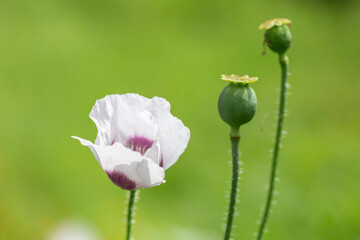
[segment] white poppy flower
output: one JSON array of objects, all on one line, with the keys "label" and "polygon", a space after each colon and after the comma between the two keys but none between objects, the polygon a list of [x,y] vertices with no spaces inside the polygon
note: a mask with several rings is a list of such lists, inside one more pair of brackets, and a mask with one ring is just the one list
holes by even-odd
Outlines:
[{"label": "white poppy flower", "polygon": [[170,113],[170,105],[168,101],[159,97],[155,97],[151,99],[135,94],[128,94],[120,95],[109,95],[102,99],[97,100],[90,114],[90,118],[95,122],[98,132],[95,144],[87,140],[76,137],[72,137],[81,141],[81,144],[90,148],[100,165],[114,184],[126,190],[132,190],[142,188],[148,188],[159,185],[164,182],[165,170],[174,164],[187,146],[190,136],[190,131],[181,121]]}]

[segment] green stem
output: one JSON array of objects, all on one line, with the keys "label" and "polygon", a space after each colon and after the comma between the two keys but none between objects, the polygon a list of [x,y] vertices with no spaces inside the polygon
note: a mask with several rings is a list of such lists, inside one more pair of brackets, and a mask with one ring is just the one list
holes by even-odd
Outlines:
[{"label": "green stem", "polygon": [[227,223],[226,227],[224,240],[229,240],[230,238],[232,228],[233,220],[235,213],[238,187],[239,169],[239,150],[240,134],[239,129],[231,129],[230,137],[231,141],[232,149],[232,162],[233,166],[232,173],[232,183],[230,196],[230,200],[228,212]]},{"label": "green stem", "polygon": [[131,239],[132,221],[134,205],[135,204],[136,190],[131,190],[130,193],[128,205],[127,222],[126,236],[126,240],[130,240]]},{"label": "green stem", "polygon": [[285,114],[286,99],[287,89],[288,67],[289,63],[286,54],[279,54],[279,60],[281,67],[281,88],[279,109],[275,143],[273,151],[272,163],[270,179],[268,192],[267,199],[259,230],[257,237],[257,240],[262,240],[265,229],[271,206],[274,193],[276,175],[277,171],[278,159],[280,148],[283,129],[283,126]]}]

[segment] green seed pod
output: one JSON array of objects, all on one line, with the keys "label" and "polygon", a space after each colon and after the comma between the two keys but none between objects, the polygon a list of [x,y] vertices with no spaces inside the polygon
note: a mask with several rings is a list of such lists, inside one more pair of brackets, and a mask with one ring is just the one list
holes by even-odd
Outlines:
[{"label": "green seed pod", "polygon": [[233,129],[239,129],[241,125],[242,125],[248,122],[254,117],[257,105],[257,100],[256,95],[254,91],[248,84],[254,82],[259,78],[254,77],[250,78],[249,76],[245,75],[241,77],[233,74],[232,76],[222,75],[222,79],[231,82],[221,91],[218,102],[218,108],[220,116],[224,122],[226,122]]},{"label": "green seed pod", "polygon": [[265,34],[265,39],[264,41],[269,48],[275,52],[281,54],[285,53],[290,46],[291,45],[292,37],[291,32],[289,28],[291,21],[287,19],[279,18],[277,19],[273,19],[266,22],[260,25],[259,29],[266,29]]}]

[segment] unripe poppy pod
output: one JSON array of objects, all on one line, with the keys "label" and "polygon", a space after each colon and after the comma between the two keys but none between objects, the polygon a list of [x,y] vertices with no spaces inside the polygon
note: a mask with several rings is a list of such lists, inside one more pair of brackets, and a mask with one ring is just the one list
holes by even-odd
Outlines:
[{"label": "unripe poppy pod", "polygon": [[257,78],[251,78],[247,75],[240,77],[236,75],[226,76],[228,75],[222,75],[222,79],[231,82],[221,91],[218,102],[218,108],[221,119],[228,124],[231,128],[238,129],[242,125],[250,121],[254,117],[256,110],[257,104],[257,100],[256,95],[254,91],[249,85],[249,83],[257,81]]},{"label": "unripe poppy pod", "polygon": [[289,28],[291,21],[287,19],[284,19],[280,18],[278,19],[273,19],[266,22],[260,25],[259,29],[266,29],[265,34],[265,40],[264,40],[268,47],[275,52],[280,54],[285,53],[290,46],[291,45],[292,37],[291,32]]}]

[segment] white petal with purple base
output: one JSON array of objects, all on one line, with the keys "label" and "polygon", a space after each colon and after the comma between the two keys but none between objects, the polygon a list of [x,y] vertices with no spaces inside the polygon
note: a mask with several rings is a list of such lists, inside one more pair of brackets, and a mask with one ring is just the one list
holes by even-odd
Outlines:
[{"label": "white petal with purple base", "polygon": [[111,146],[100,145],[96,145],[87,140],[76,137],[72,137],[79,140],[84,146],[88,146],[92,151],[95,157],[103,169],[107,174],[114,184],[126,190],[131,190],[139,188],[147,188],[159,185],[164,181],[165,174],[164,169],[157,164],[158,159],[152,159],[137,152],[125,147],[121,143],[116,143]]}]

